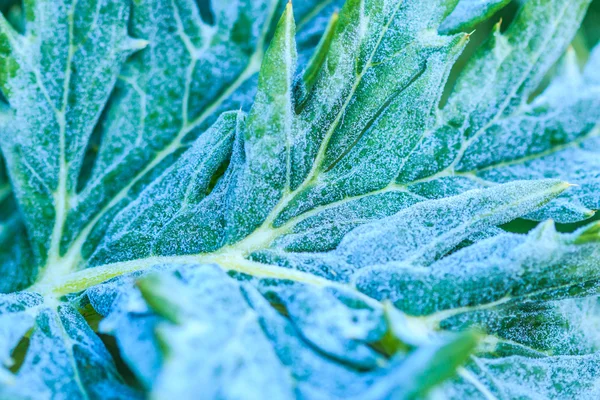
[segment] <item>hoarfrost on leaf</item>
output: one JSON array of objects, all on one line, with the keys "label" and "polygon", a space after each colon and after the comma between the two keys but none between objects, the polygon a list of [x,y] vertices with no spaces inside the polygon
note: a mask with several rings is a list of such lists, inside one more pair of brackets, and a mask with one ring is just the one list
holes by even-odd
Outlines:
[{"label": "hoarfrost on leaf", "polygon": [[[523,0],[508,27],[495,24],[487,39],[465,63],[457,62],[472,35],[463,32],[490,20],[508,1],[434,0],[309,0],[293,6],[280,0],[248,1],[139,0],[117,4],[106,0],[30,0],[12,7],[12,18],[0,17],[0,143],[4,159],[0,169],[0,318],[0,398],[195,398],[201,392],[208,398],[419,398],[439,394],[452,398],[597,398],[600,223],[586,222],[600,206],[600,45],[591,50],[585,68],[571,43],[592,0]],[[512,233],[508,225],[518,219],[537,222],[527,233]]]}]

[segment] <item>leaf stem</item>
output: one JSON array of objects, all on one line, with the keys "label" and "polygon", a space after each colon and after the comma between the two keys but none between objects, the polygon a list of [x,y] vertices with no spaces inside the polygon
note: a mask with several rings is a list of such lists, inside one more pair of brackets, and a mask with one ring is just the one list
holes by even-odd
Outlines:
[{"label": "leaf stem", "polygon": [[349,285],[334,282],[305,272],[282,267],[264,264],[246,259],[241,252],[227,250],[213,254],[174,256],[154,256],[142,259],[113,263],[74,272],[37,283],[29,289],[44,295],[51,295],[59,296],[79,292],[110,279],[129,273],[148,270],[155,266],[168,264],[175,265],[216,264],[225,270],[239,272],[257,277],[290,280],[318,286],[340,286],[350,289]]}]

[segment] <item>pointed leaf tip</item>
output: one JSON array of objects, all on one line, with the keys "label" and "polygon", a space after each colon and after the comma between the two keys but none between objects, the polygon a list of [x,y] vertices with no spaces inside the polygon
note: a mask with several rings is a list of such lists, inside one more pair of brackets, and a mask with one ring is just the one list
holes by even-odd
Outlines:
[{"label": "pointed leaf tip", "polygon": [[574,241],[575,244],[583,244],[593,242],[600,242],[600,220],[590,224],[586,226],[575,232],[576,237]]},{"label": "pointed leaf tip", "polygon": [[179,290],[178,285],[169,277],[156,274],[151,274],[136,281],[136,285],[140,291],[147,304],[157,313],[171,322],[177,324],[182,322],[181,310],[179,304],[174,302],[170,294]]},{"label": "pointed leaf tip", "polygon": [[132,53],[143,49],[147,47],[149,43],[149,41],[144,39],[140,39],[129,37],[127,37],[124,41],[122,49],[126,52],[130,52]]}]

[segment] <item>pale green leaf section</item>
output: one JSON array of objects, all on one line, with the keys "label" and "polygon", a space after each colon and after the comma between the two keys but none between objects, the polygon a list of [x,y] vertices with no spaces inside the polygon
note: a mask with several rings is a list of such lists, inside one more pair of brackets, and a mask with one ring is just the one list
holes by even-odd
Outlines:
[{"label": "pale green leaf section", "polygon": [[498,11],[508,4],[511,0],[460,0],[456,7],[440,26],[439,31],[446,34],[473,29],[479,23],[489,18]]},{"label": "pale green leaf section", "polygon": [[383,355],[373,350],[368,344],[381,340],[386,329],[386,325],[381,308],[367,301],[351,291],[334,288],[323,289],[296,283],[272,285],[268,282],[260,287],[260,291],[277,304],[285,308],[286,312],[298,331],[306,341],[327,355],[344,363],[363,369],[373,369],[386,363]]},{"label": "pale green leaf section", "polygon": [[492,186],[497,183],[523,179],[559,178],[581,186],[530,217],[535,219],[553,218],[561,222],[573,222],[589,218],[600,205],[597,176],[592,171],[598,170],[598,87],[588,73],[583,77],[567,58],[562,73],[540,97],[529,103],[529,97],[535,90],[550,67],[559,57],[573,37],[579,23],[585,14],[589,1],[564,2],[560,1],[530,0],[524,3],[511,25],[502,33],[498,24],[492,35],[469,62],[456,83],[437,128],[424,135],[407,159],[398,181],[410,186],[409,190],[429,198],[437,198],[450,194],[456,194],[470,188]]},{"label": "pale green leaf section", "polygon": [[265,56],[259,76],[258,90],[243,129],[244,147],[243,160],[232,160],[232,166],[241,161],[243,165],[233,183],[229,197],[230,207],[228,211],[226,243],[234,243],[246,236],[263,223],[270,211],[290,189],[291,170],[292,128],[295,123],[292,88],[295,75],[297,54],[295,40],[295,25],[291,3],[289,3],[278,24],[273,38]]},{"label": "pale green leaf section", "polygon": [[451,250],[474,233],[495,225],[503,224],[540,207],[564,191],[569,185],[561,181],[548,180],[544,181],[519,181],[485,190],[473,190],[457,196],[435,201],[421,202],[400,212],[389,218],[363,225],[347,234],[334,252],[358,268],[387,263],[393,261],[403,261],[416,266],[427,266]]},{"label": "pale green leaf section", "polygon": [[25,332],[31,328],[27,354],[18,371],[6,384],[2,384],[2,391],[6,391],[12,398],[41,399],[59,398],[63,397],[77,399],[100,398],[139,399],[141,395],[124,384],[113,363],[112,359],[101,340],[97,337],[77,310],[67,304],[56,305],[34,294],[21,292],[7,295],[0,295],[0,316],[3,331],[1,346],[4,366],[11,362],[6,353],[14,348]]},{"label": "pale green leaf section", "polygon": [[[281,398],[348,398],[348,393],[368,399],[395,398],[411,398],[424,395],[435,385],[452,376],[477,343],[473,336],[441,338],[409,350],[407,355],[401,354],[389,361],[381,359],[378,367],[362,365],[362,373],[331,360],[310,346],[315,345],[322,349],[325,337],[341,339],[354,333],[354,341],[361,340],[359,331],[369,325],[378,327],[368,337],[361,337],[366,343],[377,341],[387,327],[379,305],[374,309],[351,292],[330,292],[297,286],[301,297],[304,289],[311,291],[310,301],[321,310],[316,315],[307,310],[287,308],[293,303],[285,300],[287,290],[292,295],[293,287],[281,282],[263,281],[258,289],[269,296],[276,295],[290,313],[291,321],[278,314],[252,285],[235,281],[228,277],[216,266],[198,265],[177,269],[177,278],[166,275],[149,275],[138,284],[147,302],[165,320],[157,326],[159,334],[166,346],[164,367],[153,388],[153,396],[157,398],[176,396],[180,398],[191,398],[201,389],[212,398],[262,398],[266,392]],[[338,304],[334,309],[327,307],[335,298]],[[342,316],[337,322],[331,319],[338,311]],[[352,313],[354,318],[344,319],[346,313]],[[212,351],[216,347],[221,348],[219,352]]]},{"label": "pale green leaf section", "polygon": [[[597,261],[600,257],[599,224],[595,223],[570,234],[558,234],[549,221],[527,235],[504,233],[460,250],[425,268],[404,263],[392,263],[363,269],[358,273],[356,285],[365,293],[379,299],[389,299],[400,309],[411,315],[424,315],[429,323],[446,330],[474,329],[488,334],[477,357],[473,357],[461,374],[461,379],[442,387],[441,392],[450,398],[521,398],[534,399],[541,392],[547,398],[596,398],[597,378],[595,368],[600,342],[598,334],[598,297],[578,298],[597,294],[600,280]],[[401,337],[414,341],[414,333],[406,330]],[[577,375],[570,372],[572,368],[578,368]]]},{"label": "pale green leaf section", "polygon": [[[190,288],[168,278],[147,277],[139,283],[147,302],[159,313],[178,325],[175,326],[164,325],[159,328],[159,335],[168,347],[165,365],[155,385],[153,396],[158,399],[175,396],[179,398],[192,398],[194,393],[201,391],[209,398],[258,398],[265,396],[281,399],[294,399],[292,378],[274,352],[259,323],[259,317],[248,305],[238,284],[229,278],[218,268],[211,268],[206,271],[183,273],[182,278],[190,284]],[[216,347],[221,351],[215,352]]]},{"label": "pale green leaf section", "polygon": [[552,223],[548,221],[527,235],[521,235],[505,233],[462,249],[426,267],[407,263],[391,263],[366,268],[358,273],[356,285],[367,294],[379,299],[389,299],[400,309],[412,315],[429,315],[434,314],[433,318],[441,321],[446,318],[471,311],[532,299],[571,297],[594,293],[600,276],[596,263],[600,250],[597,222],[571,234],[560,234],[556,232]]}]

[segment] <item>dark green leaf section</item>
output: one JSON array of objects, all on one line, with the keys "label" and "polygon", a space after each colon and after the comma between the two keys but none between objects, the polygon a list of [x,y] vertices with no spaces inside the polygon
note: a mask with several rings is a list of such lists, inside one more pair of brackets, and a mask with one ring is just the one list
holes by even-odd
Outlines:
[{"label": "dark green leaf section", "polygon": [[295,25],[291,3],[289,3],[278,24],[273,38],[264,58],[259,76],[258,89],[252,108],[244,125],[244,163],[233,187],[227,219],[227,232],[226,243],[234,243],[247,236],[263,223],[270,211],[290,188],[291,158],[293,135],[292,129],[295,118],[292,89],[296,71],[296,62],[297,56],[295,40]]},{"label": "dark green leaf section", "polygon": [[26,288],[33,284],[37,275],[36,261],[32,253],[30,244],[25,227],[16,212],[12,206],[13,211],[12,215],[0,223],[0,275],[2,278],[0,281],[0,293],[8,293]]},{"label": "dark green leaf section", "polygon": [[116,4],[103,0],[80,2],[66,1],[25,1],[27,27],[24,37],[11,30],[3,17],[0,22],[1,56],[4,66],[0,85],[11,106],[11,124],[15,129],[2,135],[2,147],[17,198],[36,254],[41,261],[58,256],[58,248],[70,199],[74,195],[78,172],[81,166],[88,139],[110,92],[129,49],[130,40],[127,36],[127,20],[129,9],[125,3]]},{"label": "dark green leaf section", "polygon": [[69,217],[69,230],[63,239],[63,246],[69,245],[83,229],[79,241],[84,241],[95,223],[112,208],[120,209],[130,201],[129,195],[135,195],[157,175],[152,170],[164,170],[189,144],[183,139],[189,134],[196,136],[206,127],[207,118],[214,120],[213,111],[255,72],[276,0],[255,2],[239,1],[226,5],[220,2],[214,3],[215,26],[210,26],[201,19],[197,5],[191,0],[179,0],[172,2],[157,0],[134,1],[130,26],[131,35],[148,40],[147,47],[132,57],[123,71],[101,127],[102,140],[91,176],[79,194]]},{"label": "dark green leaf section", "polygon": [[[231,154],[232,145],[239,125],[243,117],[237,112],[223,114],[217,122],[206,132],[171,166],[159,177],[154,180],[143,192],[114,218],[107,233],[107,238],[96,250],[90,261],[92,265],[127,259],[145,258],[154,255],[193,254],[214,250],[220,247],[224,236],[225,210],[226,204],[218,204],[207,198],[212,177]],[[182,232],[190,232],[183,236]],[[219,193],[219,187],[214,192]]]},{"label": "dark green leaf section", "polygon": [[[26,230],[16,206],[9,179],[6,173],[4,161],[0,160],[0,277],[0,293],[8,293],[24,289],[32,284],[37,276],[37,265],[31,250],[31,246],[27,236]],[[3,129],[8,129],[8,127],[1,123]]]},{"label": "dark green leaf section", "polygon": [[[62,246],[66,250],[70,245],[74,254],[83,250],[84,259],[92,253],[114,215],[140,193],[147,185],[167,168],[225,111],[240,109],[249,110],[257,85],[257,76],[276,13],[283,1],[275,0],[237,0],[232,3],[212,2],[213,25],[203,20],[194,0],[177,0],[172,2],[161,0],[144,0],[134,3],[130,25],[131,34],[148,41],[146,48],[132,56],[122,72],[98,131],[101,141],[91,175],[82,185],[68,218],[68,230],[63,238]],[[325,27],[322,22],[323,15],[331,12],[335,2],[308,1],[305,8],[299,11],[301,50],[305,53],[313,47],[310,37],[319,35]]]}]

